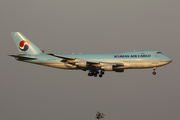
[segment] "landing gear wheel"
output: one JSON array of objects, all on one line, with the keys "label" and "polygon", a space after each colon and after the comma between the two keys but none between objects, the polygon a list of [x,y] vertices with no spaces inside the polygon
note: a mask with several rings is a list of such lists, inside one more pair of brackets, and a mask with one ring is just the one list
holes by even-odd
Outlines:
[{"label": "landing gear wheel", "polygon": [[157,67],[154,67],[153,72],[153,73],[151,74],[156,75],[155,69],[156,71]]},{"label": "landing gear wheel", "polygon": [[92,73],[88,73],[88,76],[92,76]]},{"label": "landing gear wheel", "polygon": [[102,74],[100,74],[99,77],[102,77]]},{"label": "landing gear wheel", "polygon": [[154,75],[156,75],[156,72],[151,73]]},{"label": "landing gear wheel", "polygon": [[88,74],[88,76],[92,76],[97,77],[98,74],[100,78],[101,77],[102,77],[104,73],[104,71],[102,69],[100,73],[99,70],[90,70]]},{"label": "landing gear wheel", "polygon": [[103,74],[105,73],[101,70],[100,74],[104,75]]}]

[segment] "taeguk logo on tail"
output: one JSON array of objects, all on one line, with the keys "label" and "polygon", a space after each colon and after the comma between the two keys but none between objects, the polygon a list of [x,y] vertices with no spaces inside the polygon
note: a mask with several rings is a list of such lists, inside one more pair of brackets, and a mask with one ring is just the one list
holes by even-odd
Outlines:
[{"label": "taeguk logo on tail", "polygon": [[19,49],[24,52],[26,52],[30,47],[30,43],[26,40],[21,40],[19,43]]}]

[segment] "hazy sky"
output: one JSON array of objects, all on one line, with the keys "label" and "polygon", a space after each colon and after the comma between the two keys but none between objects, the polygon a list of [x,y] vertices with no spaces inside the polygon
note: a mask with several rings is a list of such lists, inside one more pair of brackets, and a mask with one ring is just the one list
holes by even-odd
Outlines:
[{"label": "hazy sky", "polygon": [[[106,113],[104,120],[180,120],[180,65],[179,61],[180,57],[180,0],[84,0],[1,0],[0,5],[0,59],[0,120],[94,120],[96,112],[99,111]],[[166,66],[161,67],[157,69],[157,75],[153,77],[152,73],[153,69],[125,70],[125,73],[107,72],[102,78],[88,77],[87,72],[66,70],[59,69],[25,63],[16,61],[14,58],[7,56],[7,54],[18,54],[15,44],[10,33],[19,31],[23,34],[40,48],[46,51],[58,54],[79,53],[117,53],[135,50],[158,50],[173,59],[173,62]]]}]

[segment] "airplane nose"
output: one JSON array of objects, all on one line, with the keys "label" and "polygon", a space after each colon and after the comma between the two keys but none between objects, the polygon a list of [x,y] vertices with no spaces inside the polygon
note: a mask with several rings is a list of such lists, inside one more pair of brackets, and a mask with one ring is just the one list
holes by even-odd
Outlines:
[{"label": "airplane nose", "polygon": [[173,59],[169,60],[169,63],[173,62],[172,61],[172,60]]},{"label": "airplane nose", "polygon": [[166,56],[168,63],[171,63],[172,61],[172,59],[171,58]]},{"label": "airplane nose", "polygon": [[168,60],[168,63],[171,63],[172,61],[173,60]]}]

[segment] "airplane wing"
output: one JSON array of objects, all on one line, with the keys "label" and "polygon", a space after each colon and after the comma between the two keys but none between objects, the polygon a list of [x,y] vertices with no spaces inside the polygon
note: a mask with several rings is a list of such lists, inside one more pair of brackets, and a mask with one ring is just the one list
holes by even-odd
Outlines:
[{"label": "airplane wing", "polygon": [[122,63],[112,63],[108,62],[96,61],[87,60],[75,58],[67,57],[68,56],[63,56],[51,53],[46,53],[46,54],[56,57],[64,59],[60,62],[62,62],[75,65],[81,68],[85,68],[88,66],[86,65],[91,66],[99,66],[97,67],[106,66],[110,66],[115,67],[124,66],[124,64]]},{"label": "airplane wing", "polygon": [[67,60],[75,60],[77,58],[72,58],[64,56],[57,55],[52,53],[46,53],[46,54],[60,58]]},{"label": "airplane wing", "polygon": [[[49,55],[60,58],[64,59],[65,61],[62,60],[62,62],[69,61],[67,60],[71,61],[73,60],[76,61],[86,61],[90,64],[99,64],[100,62],[95,61],[83,60],[81,59],[68,57],[55,54],[51,53],[46,53]],[[69,63],[71,63],[70,61]]]}]

